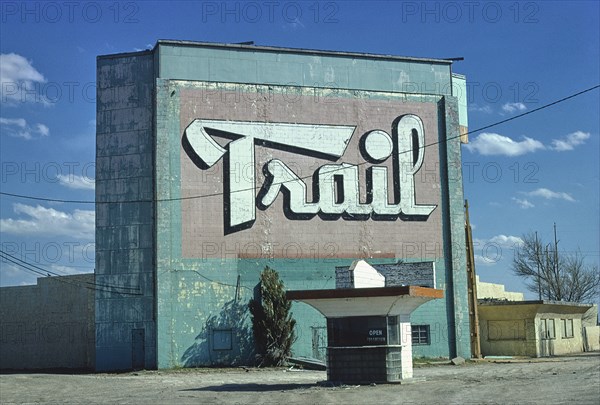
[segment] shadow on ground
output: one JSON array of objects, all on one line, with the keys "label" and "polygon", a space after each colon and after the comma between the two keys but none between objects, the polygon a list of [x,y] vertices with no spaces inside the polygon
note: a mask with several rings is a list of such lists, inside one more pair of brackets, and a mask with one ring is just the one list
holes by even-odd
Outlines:
[{"label": "shadow on ground", "polygon": [[281,391],[288,391],[302,389],[308,389],[318,387],[318,384],[266,384],[245,383],[243,384],[225,384],[206,387],[187,389],[181,391],[202,391],[225,392],[258,392]]}]

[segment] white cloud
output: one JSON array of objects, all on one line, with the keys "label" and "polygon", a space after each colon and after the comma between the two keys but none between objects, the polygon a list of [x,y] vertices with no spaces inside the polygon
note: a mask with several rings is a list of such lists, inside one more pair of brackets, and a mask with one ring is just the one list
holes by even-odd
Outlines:
[{"label": "white cloud", "polygon": [[92,210],[82,210],[76,209],[71,213],[61,211],[50,208],[46,208],[39,205],[33,206],[17,203],[12,205],[15,214],[23,216],[24,218],[15,219],[11,218],[5,219],[0,219],[0,231],[4,233],[24,235],[66,236],[88,240],[93,240],[95,231],[95,212]]},{"label": "white cloud", "polygon": [[504,259],[512,257],[512,250],[520,246],[524,242],[520,237],[509,235],[500,234],[488,239],[479,239],[475,238],[473,241],[474,255],[476,265],[485,266],[492,266]]},{"label": "white cloud", "polygon": [[536,197],[540,197],[546,199],[560,199],[571,202],[575,202],[575,200],[570,194],[563,192],[558,192],[550,190],[546,188],[539,188],[533,191],[524,193],[529,196]]},{"label": "white cloud", "polygon": [[468,105],[468,110],[472,112],[482,112],[487,114],[491,114],[493,110],[492,109],[489,105],[479,106],[479,105],[475,103]]},{"label": "white cloud", "polygon": [[491,245],[503,248],[513,248],[522,244],[523,240],[517,236],[500,234],[487,239],[480,239],[476,238],[473,240],[474,248],[476,251],[483,248],[485,250],[486,247]]},{"label": "white cloud", "polygon": [[301,28],[303,29],[307,28],[305,26],[298,17],[297,17],[287,23],[282,25],[282,29],[286,30],[290,29],[291,31],[295,31]]},{"label": "white cloud", "polygon": [[84,266],[74,267],[57,264],[50,264],[50,270],[54,273],[58,273],[62,275],[66,275],[83,274],[93,272],[94,267],[91,263],[89,268]]},{"label": "white cloud", "polygon": [[518,156],[538,150],[545,149],[544,145],[540,142],[531,138],[526,137],[521,141],[515,141],[508,137],[494,133],[480,133],[474,140],[464,146],[473,153],[479,153],[483,155],[493,155]]},{"label": "white cloud", "polygon": [[59,174],[57,177],[60,184],[69,188],[75,189],[94,190],[95,188],[95,180],[84,176],[74,175],[73,174],[69,175],[65,175]]},{"label": "white cloud", "polygon": [[145,48],[140,48],[134,47],[134,51],[137,52],[149,50],[151,50],[153,49],[153,45],[149,43],[147,44],[146,44]]},{"label": "white cloud", "polygon": [[586,140],[590,138],[590,133],[580,131],[576,131],[563,137],[563,139],[553,139],[551,149],[558,151],[566,151],[573,150],[575,146],[583,144]]},{"label": "white cloud", "polygon": [[507,113],[520,112],[525,111],[527,108],[524,104],[520,102],[513,103],[507,102],[509,103],[505,103],[502,107],[502,110]]},{"label": "white cloud", "polygon": [[0,260],[0,271],[2,275],[0,279],[0,286],[12,286],[35,285],[38,277],[41,277],[41,275],[29,270],[25,270],[24,268],[4,259]]},{"label": "white cloud", "polygon": [[46,125],[38,123],[35,126],[35,132],[39,133],[42,136],[48,136],[49,134],[49,129]]},{"label": "white cloud", "polygon": [[9,105],[20,102],[45,101],[45,99],[39,95],[39,84],[46,82],[44,76],[32,66],[32,63],[22,56],[14,53],[0,54],[0,101]]},{"label": "white cloud", "polygon": [[475,254],[474,257],[475,262],[476,266],[492,266],[494,265],[499,261],[494,258],[488,257],[481,255]]},{"label": "white cloud", "polygon": [[520,237],[509,235],[500,234],[493,237],[488,240],[489,243],[494,243],[501,247],[506,248],[513,248],[522,245],[524,241]]},{"label": "white cloud", "polygon": [[[465,146],[469,151],[479,153],[483,155],[519,156],[524,154],[546,149],[546,146],[540,141],[524,136],[522,141],[516,141],[506,136],[494,133],[482,133]],[[584,144],[590,137],[590,133],[580,131],[576,131],[567,135],[560,139],[554,139],[548,147],[549,149],[560,152],[572,150],[577,146]]]},{"label": "white cloud", "polygon": [[49,128],[46,125],[39,123],[33,125],[29,125],[25,119],[21,118],[4,118],[0,117],[0,131],[3,133],[13,137],[17,137],[29,140],[45,136],[49,136],[50,132]]},{"label": "white cloud", "polygon": [[525,209],[531,208],[535,207],[535,205],[526,199],[521,199],[514,197],[512,199],[520,208]]},{"label": "white cloud", "polygon": [[18,81],[25,80],[23,81],[41,82],[45,81],[43,75],[36,70],[31,64],[32,63],[22,56],[14,53],[8,54],[0,54],[0,77],[3,83],[7,80],[12,81]]},{"label": "white cloud", "polygon": [[5,118],[1,118],[0,116],[0,124],[8,126],[15,126],[19,128],[24,128],[28,125],[27,124],[26,120],[22,118],[13,119]]}]

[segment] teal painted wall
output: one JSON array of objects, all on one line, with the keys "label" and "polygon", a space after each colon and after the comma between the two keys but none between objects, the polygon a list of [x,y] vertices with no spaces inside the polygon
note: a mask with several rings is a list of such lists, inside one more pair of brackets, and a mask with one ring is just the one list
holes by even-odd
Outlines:
[{"label": "teal painted wall", "polygon": [[367,56],[363,57],[355,54],[315,54],[296,52],[287,52],[276,48],[258,51],[252,46],[241,47],[193,46],[159,42],[157,46],[159,55],[158,72],[159,78],[196,81],[273,84],[378,91],[390,91],[425,94],[452,95],[450,63],[442,61],[422,60],[376,59]]}]

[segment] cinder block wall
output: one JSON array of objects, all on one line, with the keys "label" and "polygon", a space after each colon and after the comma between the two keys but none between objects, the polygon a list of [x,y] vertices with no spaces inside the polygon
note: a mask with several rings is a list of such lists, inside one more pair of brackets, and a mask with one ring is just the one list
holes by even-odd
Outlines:
[{"label": "cinder block wall", "polygon": [[59,369],[64,368],[89,370],[94,368],[95,350],[94,303],[94,274],[39,278],[36,286],[2,287],[0,293],[0,369],[4,370]]}]

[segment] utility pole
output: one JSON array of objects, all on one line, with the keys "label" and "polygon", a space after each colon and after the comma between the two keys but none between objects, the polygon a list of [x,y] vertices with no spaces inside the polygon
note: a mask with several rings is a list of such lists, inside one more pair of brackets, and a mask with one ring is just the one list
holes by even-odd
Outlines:
[{"label": "utility pole", "polygon": [[469,216],[469,209],[468,200],[465,200],[464,209],[465,207],[465,229],[467,261],[467,279],[468,293],[469,311],[470,325],[471,347],[471,356],[477,358],[481,358],[481,348],[479,326],[477,291],[476,275],[473,246],[472,231]]},{"label": "utility pole", "polygon": [[559,271],[558,256],[558,246],[557,233],[556,224],[554,221],[554,269],[557,282],[558,297],[559,301],[563,299],[562,295],[562,291],[560,289]]},{"label": "utility pole", "polygon": [[548,269],[548,274],[547,276],[549,279],[548,283],[546,283],[547,290],[546,291],[547,297],[549,300],[553,296],[555,296],[555,292],[551,291],[551,286],[556,283],[551,282],[553,275],[552,276],[553,270],[551,273],[550,269],[551,261],[550,262],[549,246],[549,242],[545,247],[545,257],[546,267],[544,268]]},{"label": "utility pole", "polygon": [[535,249],[537,268],[538,289],[538,298],[541,302],[542,298],[541,280],[540,273],[540,259],[539,254],[538,235],[536,230],[535,235]]}]

